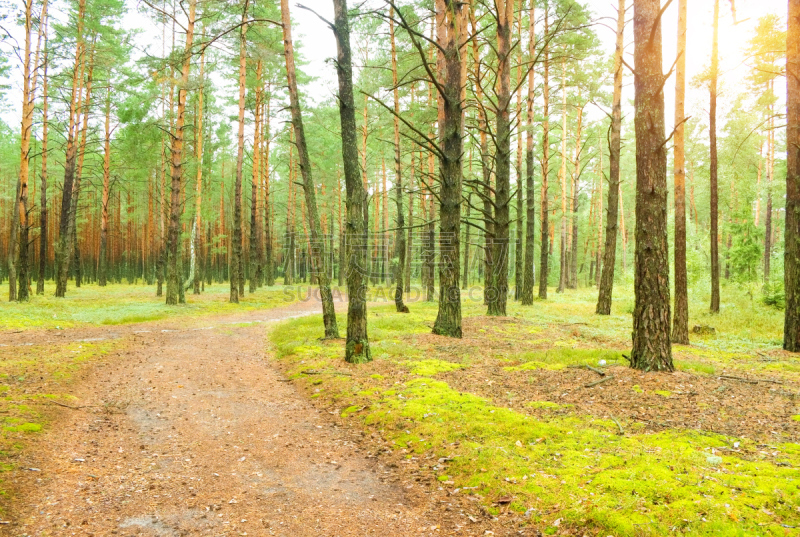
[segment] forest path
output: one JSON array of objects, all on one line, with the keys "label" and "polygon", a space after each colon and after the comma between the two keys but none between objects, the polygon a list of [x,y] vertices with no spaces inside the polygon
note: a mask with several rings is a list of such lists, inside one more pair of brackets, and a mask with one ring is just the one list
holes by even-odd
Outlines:
[{"label": "forest path", "polygon": [[[68,330],[52,336],[71,339],[113,337],[131,338],[117,357],[96,366],[75,389],[77,411],[64,409],[46,436],[25,454],[20,466],[41,471],[17,470],[11,478],[17,485],[17,519],[0,529],[6,535],[121,535],[168,536],[191,535],[332,535],[422,535],[451,533],[434,525],[449,517],[439,517],[434,503],[420,493],[413,497],[397,484],[393,469],[367,456],[356,433],[338,427],[311,404],[271,366],[264,323],[318,312],[318,303],[311,301],[278,308],[202,320],[183,330],[168,323]],[[15,334],[16,344],[24,344],[30,333]]]}]

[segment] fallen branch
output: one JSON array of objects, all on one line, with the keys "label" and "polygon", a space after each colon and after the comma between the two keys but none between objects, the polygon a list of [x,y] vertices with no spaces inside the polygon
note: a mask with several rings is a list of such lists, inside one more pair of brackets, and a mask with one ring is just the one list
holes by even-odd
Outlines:
[{"label": "fallen branch", "polygon": [[601,370],[591,366],[587,364],[585,366],[587,369],[592,371],[598,374],[602,377],[606,377],[606,373],[605,372]]},{"label": "fallen branch", "polygon": [[616,417],[612,414],[610,414],[610,416],[613,422],[616,424],[619,429],[621,435],[624,435],[624,430],[622,426]]},{"label": "fallen branch", "polygon": [[719,375],[720,380],[721,379],[734,380],[751,384],[758,384],[758,381],[735,376],[727,375]]},{"label": "fallen branch", "polygon": [[81,410],[86,408],[90,408],[97,405],[95,405],[77,406],[79,407],[69,405],[55,401],[51,400],[49,400],[45,402],[52,404],[60,406],[66,408],[74,410]]},{"label": "fallen branch", "polygon": [[614,375],[610,375],[599,380],[584,385],[585,388],[589,388],[603,383],[612,379],[614,379]]}]

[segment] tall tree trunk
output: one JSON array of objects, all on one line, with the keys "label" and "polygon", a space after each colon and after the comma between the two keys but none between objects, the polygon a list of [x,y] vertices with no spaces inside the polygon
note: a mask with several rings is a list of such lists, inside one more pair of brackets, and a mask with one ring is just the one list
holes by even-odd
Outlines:
[{"label": "tall tree trunk", "polygon": [[559,283],[556,292],[558,293],[563,292],[566,285],[567,261],[566,262],[567,250],[567,197],[566,178],[567,146],[566,142],[567,134],[567,97],[565,61],[562,59],[562,123],[561,146],[561,163],[559,171],[559,180],[561,188],[561,206],[560,249],[559,262],[560,266],[559,279]]},{"label": "tall tree trunk", "polygon": [[242,209],[242,187],[244,156],[244,120],[246,89],[246,37],[247,27],[246,23],[249,0],[245,0],[242,12],[242,24],[240,28],[239,69],[239,83],[237,151],[237,159],[234,192],[234,217],[229,302],[238,303],[243,290],[244,275],[242,256],[243,258]]},{"label": "tall tree trunk", "polygon": [[255,133],[253,145],[253,165],[251,187],[250,223],[249,244],[250,273],[249,288],[251,293],[255,292],[261,281],[261,271],[260,262],[261,256],[259,236],[258,203],[258,193],[260,156],[261,134],[262,68],[262,62],[259,58],[257,63],[256,76],[255,105],[254,109],[255,115]]},{"label": "tall tree trunk", "polygon": [[37,295],[44,294],[44,283],[46,274],[48,246],[48,223],[47,190],[48,125],[48,60],[47,39],[45,36],[45,43],[42,84],[43,89],[42,118],[42,148],[40,183],[40,229],[39,258],[39,271],[37,283]]},{"label": "tall tree trunk", "polygon": [[[534,274],[535,220],[534,175],[534,150],[533,146],[534,126],[534,101],[535,97],[534,70],[530,68],[528,76],[527,115],[526,166],[525,188],[526,192],[526,218],[525,241],[525,254],[523,266],[523,286],[521,296],[521,305],[532,305],[533,301]],[[529,30],[528,53],[529,58],[535,58],[535,2],[531,0],[529,16]]]},{"label": "tall tree trunk", "polygon": [[394,111],[394,145],[395,183],[396,223],[394,251],[394,256],[396,260],[395,285],[395,294],[394,298],[397,312],[409,312],[408,307],[403,303],[404,274],[406,259],[406,248],[405,223],[403,205],[403,196],[401,166],[401,156],[399,118],[400,112],[398,82],[397,61],[393,12],[390,8],[389,21],[390,29]]},{"label": "tall tree trunk", "polygon": [[463,132],[462,69],[465,64],[461,60],[461,39],[465,39],[464,19],[462,15],[463,3],[457,0],[445,0],[445,17],[437,40],[444,53],[444,77],[439,81],[444,108],[443,120],[440,124],[439,136],[440,152],[439,156],[440,180],[440,215],[439,236],[440,252],[439,275],[439,309],[433,329],[434,334],[460,338],[462,334],[462,321],[459,279],[462,170]]},{"label": "tall tree trunk", "polygon": [[7,261],[9,281],[9,301],[17,301],[17,258],[19,246],[19,208],[16,202],[19,198],[20,187],[21,181],[17,177],[14,202],[12,205],[11,226],[9,237],[9,244],[7,256]]},{"label": "tall tree trunk", "polygon": [[291,35],[291,23],[288,5],[288,0],[281,0],[281,9],[283,28],[284,47],[287,71],[287,78],[290,97],[292,122],[294,126],[298,156],[303,182],[308,220],[310,231],[312,261],[319,287],[322,304],[325,338],[338,338],[339,336],[329,278],[325,266],[325,242],[321,232],[320,218],[317,210],[315,184],[312,177],[310,160],[306,144],[304,128],[300,109],[295,70],[294,52]]},{"label": "tall tree trunk", "polygon": [[510,74],[511,30],[514,15],[513,0],[497,0],[497,54],[498,58],[497,77],[497,107],[496,128],[497,152],[495,156],[496,168],[496,178],[494,217],[494,239],[492,255],[494,275],[494,283],[488,305],[488,314],[505,316],[508,290],[509,203],[510,179],[510,105],[511,99]]},{"label": "tall tree trunk", "polygon": [[634,0],[635,77],[635,119],[637,175],[636,192],[636,226],[635,301],[633,317],[633,337],[630,363],[633,368],[648,371],[674,371],[670,335],[670,299],[667,233],[667,190],[662,59],[662,38],[659,0]]},{"label": "tall tree trunk", "polygon": [[[202,224],[201,218],[202,212],[202,189],[203,171],[204,117],[204,83],[205,49],[202,48],[200,58],[199,85],[197,99],[196,139],[195,158],[197,168],[195,182],[195,211],[193,229],[192,265],[195,269],[192,284],[194,294],[199,296],[202,278],[197,259],[201,250]],[[201,40],[205,37],[204,30],[201,30]],[[254,160],[256,156],[254,151]]]},{"label": "tall tree trunk", "polygon": [[767,155],[766,184],[767,195],[765,217],[764,259],[763,261],[764,269],[764,283],[768,284],[770,280],[770,268],[771,263],[773,223],[772,220],[773,205],[772,196],[772,187],[774,168],[774,118],[772,113],[770,113],[768,141]]},{"label": "tall tree trunk", "polygon": [[353,91],[349,24],[346,0],[333,0],[335,16],[334,32],[337,42],[337,71],[339,87],[339,103],[342,144],[342,153],[346,192],[346,227],[348,310],[347,335],[345,349],[345,361],[352,363],[364,363],[372,360],[367,333],[367,314],[366,297],[367,289],[366,256],[362,254],[367,247],[365,234],[366,223],[364,218],[367,193],[359,176],[357,137]]},{"label": "tall tree trunk", "polygon": [[[576,143],[572,179],[572,200],[571,205],[572,213],[571,236],[571,249],[569,257],[570,263],[568,276],[567,287],[571,289],[577,289],[578,262],[579,220],[579,180],[581,172],[580,166],[582,129],[583,107],[579,106],[577,112]],[[580,99],[580,90],[578,96]]]},{"label": "tall tree trunk", "polygon": [[107,92],[106,107],[103,170],[103,187],[101,201],[101,213],[98,282],[99,286],[106,286],[107,282],[107,270],[108,266],[107,259],[108,214],[108,210],[110,187],[110,137],[111,133],[110,128],[111,92],[110,87]]},{"label": "tall tree trunk", "polygon": [[273,286],[275,282],[274,275],[274,255],[272,239],[273,234],[272,227],[272,212],[270,204],[271,193],[270,188],[270,171],[269,167],[270,145],[271,133],[270,124],[271,84],[268,80],[266,91],[264,134],[263,170],[265,195],[264,198],[264,211],[265,267],[265,281],[267,286]]},{"label": "tall tree trunk", "polygon": [[679,0],[678,12],[677,53],[675,92],[675,108],[674,121],[676,126],[674,137],[674,165],[675,245],[674,262],[675,284],[674,311],[672,334],[672,342],[680,344],[689,345],[688,324],[688,293],[686,251],[685,183],[684,116],[686,57],[686,32],[687,0]]},{"label": "tall tree trunk", "polygon": [[603,315],[610,315],[611,311],[617,244],[620,179],[621,125],[621,94],[623,78],[622,59],[624,44],[625,0],[619,0],[617,9],[618,13],[616,44],[614,59],[614,83],[612,111],[611,130],[609,141],[609,157],[610,162],[608,196],[606,215],[606,226],[604,250],[596,313]]},{"label": "tall tree trunk", "polygon": [[524,0],[519,0],[519,14],[517,18],[517,32],[518,44],[516,85],[517,83],[516,99],[517,149],[515,173],[517,181],[516,204],[516,215],[515,226],[516,230],[515,251],[515,283],[514,300],[520,300],[523,286],[523,277],[524,233],[523,228],[525,220],[523,209],[524,186],[523,181],[523,141],[522,102],[522,68],[523,64],[522,41],[522,16],[524,8]]},{"label": "tall tree trunk", "polygon": [[86,0],[79,0],[77,23],[77,37],[69,112],[65,157],[59,232],[59,240],[56,250],[56,297],[65,297],[70,260],[70,215],[72,211],[72,201],[77,155],[77,140],[80,96],[82,92],[83,72],[83,59],[85,47],[83,32]]},{"label": "tall tree trunk", "polygon": [[166,305],[174,305],[178,303],[182,287],[182,275],[179,271],[180,241],[181,194],[183,161],[185,111],[194,33],[196,6],[196,0],[190,0],[180,84],[178,90],[177,107],[174,130],[171,137],[171,185],[169,223],[167,245],[167,282]]},{"label": "tall tree trunk", "polygon": [[785,241],[784,260],[785,295],[786,299],[783,349],[793,352],[800,352],[800,2],[789,0],[788,5],[787,58],[787,130],[786,135],[787,157]]},{"label": "tall tree trunk", "polygon": [[719,0],[714,0],[712,51],[709,87],[710,91],[709,127],[710,145],[710,240],[711,270],[711,300],[710,311],[718,314],[720,306],[720,280],[718,216],[718,168],[716,122],[718,70],[718,37],[719,15]]},{"label": "tall tree trunk", "polygon": [[[538,294],[539,299],[546,299],[549,273],[549,227],[548,186],[549,162],[549,65],[549,43],[545,40],[543,63],[543,85],[542,158],[541,163],[542,171],[541,194],[541,235],[540,258],[540,274]],[[547,41],[549,30],[549,9],[545,3],[544,25],[544,36]]]}]

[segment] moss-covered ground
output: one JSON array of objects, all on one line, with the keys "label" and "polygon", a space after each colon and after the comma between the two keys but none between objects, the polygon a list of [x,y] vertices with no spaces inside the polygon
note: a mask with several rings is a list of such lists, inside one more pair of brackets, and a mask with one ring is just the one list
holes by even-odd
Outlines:
[{"label": "moss-covered ground", "polygon": [[344,364],[341,341],[319,341],[319,317],[293,319],[271,333],[276,353],[288,376],[304,386],[315,403],[330,410],[353,427],[360,428],[384,450],[407,460],[434,490],[440,487],[478,501],[488,516],[506,516],[517,524],[536,528],[544,534],[638,536],[654,536],[670,534],[731,536],[794,535],[800,525],[800,412],[796,398],[800,391],[800,358],[781,351],[782,312],[764,306],[744,292],[726,288],[720,315],[706,314],[707,299],[701,291],[691,298],[690,325],[713,326],[715,334],[692,338],[692,346],[675,346],[676,374],[630,372],[624,358],[629,345],[633,296],[628,290],[617,288],[612,316],[594,316],[595,290],[569,291],[525,308],[509,301],[509,318],[488,318],[479,299],[464,297],[464,339],[454,340],[429,334],[437,312],[435,303],[411,303],[411,314],[396,314],[389,305],[369,309],[369,332],[374,362],[356,366]]}]

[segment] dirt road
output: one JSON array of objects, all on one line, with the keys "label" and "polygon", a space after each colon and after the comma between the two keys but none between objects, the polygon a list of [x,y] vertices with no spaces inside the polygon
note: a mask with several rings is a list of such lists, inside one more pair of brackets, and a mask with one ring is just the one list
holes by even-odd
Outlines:
[{"label": "dirt road", "polygon": [[353,535],[441,535],[459,531],[417,487],[414,495],[396,482],[393,469],[368,456],[358,434],[338,427],[310,404],[271,366],[265,338],[270,322],[312,312],[313,304],[301,304],[225,318],[206,319],[190,328],[167,328],[168,324],[67,331],[57,337],[101,337],[109,332],[132,340],[118,357],[92,369],[90,377],[77,387],[77,410],[64,409],[43,442],[25,455],[22,466],[11,479],[18,481],[20,495],[15,521],[0,528],[7,535],[155,536],[212,535],[348,536]]}]

